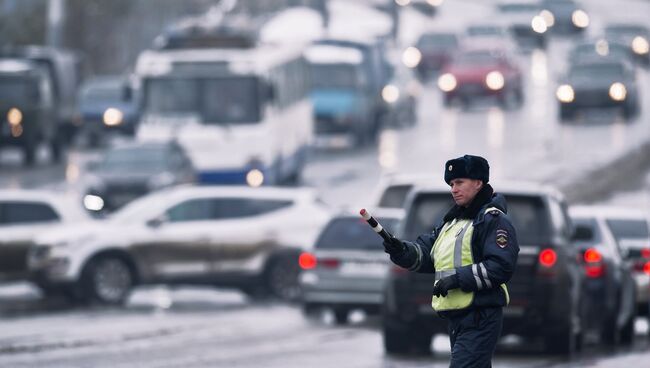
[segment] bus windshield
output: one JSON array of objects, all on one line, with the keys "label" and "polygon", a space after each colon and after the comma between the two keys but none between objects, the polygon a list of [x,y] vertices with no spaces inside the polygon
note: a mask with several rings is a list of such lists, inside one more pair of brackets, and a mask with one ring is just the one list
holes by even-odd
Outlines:
[{"label": "bus windshield", "polygon": [[181,114],[192,113],[200,115],[206,124],[231,124],[254,123],[260,120],[260,91],[257,77],[240,77],[202,78],[195,77],[189,78],[174,77],[154,78],[147,80],[145,84],[144,97],[145,110],[149,113]]},{"label": "bus windshield", "polygon": [[313,88],[339,88],[343,89],[356,88],[362,84],[360,76],[360,73],[354,65],[338,64],[311,64],[311,83]]}]

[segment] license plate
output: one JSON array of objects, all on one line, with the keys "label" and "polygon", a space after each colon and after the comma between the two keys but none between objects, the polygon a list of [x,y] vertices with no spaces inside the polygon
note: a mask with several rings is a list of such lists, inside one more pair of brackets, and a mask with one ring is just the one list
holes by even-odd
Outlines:
[{"label": "license plate", "polygon": [[381,277],[385,276],[388,270],[387,265],[378,263],[369,263],[351,262],[347,262],[342,265],[340,269],[340,274],[348,276],[360,276]]}]

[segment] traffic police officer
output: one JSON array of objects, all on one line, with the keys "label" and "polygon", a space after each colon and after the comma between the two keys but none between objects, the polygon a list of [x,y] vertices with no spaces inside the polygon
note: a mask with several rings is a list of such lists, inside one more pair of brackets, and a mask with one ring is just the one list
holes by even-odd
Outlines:
[{"label": "traffic police officer", "polygon": [[495,193],[489,183],[489,166],[487,160],[479,156],[466,155],[446,162],[444,179],[449,184],[455,204],[431,233],[422,235],[414,242],[400,240],[396,238],[384,242],[384,246],[393,263],[410,270],[421,273],[436,273],[433,288],[432,306],[439,316],[448,320],[448,328],[451,345],[451,358],[450,367],[491,367],[491,358],[502,329],[502,307],[508,304],[509,298],[506,283],[514,272],[519,250],[516,233],[508,216],[504,196]]}]

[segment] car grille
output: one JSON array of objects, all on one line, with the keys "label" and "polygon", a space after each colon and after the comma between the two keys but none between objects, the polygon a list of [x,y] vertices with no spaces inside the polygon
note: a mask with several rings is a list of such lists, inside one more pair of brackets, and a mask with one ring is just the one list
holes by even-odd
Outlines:
[{"label": "car grille", "polygon": [[330,133],[346,133],[350,131],[349,126],[337,121],[334,117],[325,115],[317,115],[316,117],[315,130],[317,134]]}]

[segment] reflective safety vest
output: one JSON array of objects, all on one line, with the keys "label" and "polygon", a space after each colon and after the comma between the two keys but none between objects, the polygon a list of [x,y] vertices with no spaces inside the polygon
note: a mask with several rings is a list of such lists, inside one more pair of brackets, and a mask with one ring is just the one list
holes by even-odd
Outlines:
[{"label": "reflective safety vest", "polygon": [[[441,278],[456,274],[456,268],[464,266],[472,265],[474,262],[471,243],[474,229],[472,219],[454,219],[453,221],[445,223],[438,236],[431,251],[431,255],[434,262],[436,284]],[[433,296],[432,301],[433,310],[440,311],[455,310],[467,308],[472,304],[474,296],[474,292],[464,292],[460,288],[449,290],[447,297],[439,297]],[[501,285],[506,295],[507,303],[509,302],[509,298],[506,285]],[[485,213],[500,209],[494,207],[486,209]],[[486,274],[483,278],[487,278]]]}]

